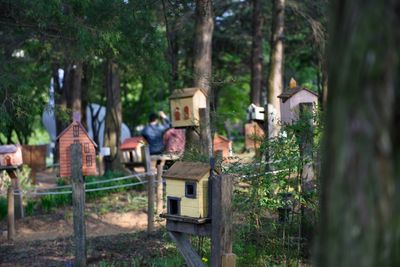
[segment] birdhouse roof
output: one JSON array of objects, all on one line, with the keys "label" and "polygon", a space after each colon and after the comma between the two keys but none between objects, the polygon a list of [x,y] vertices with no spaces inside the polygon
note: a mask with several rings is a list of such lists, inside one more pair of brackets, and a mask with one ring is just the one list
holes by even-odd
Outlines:
[{"label": "birdhouse roof", "polygon": [[197,162],[185,162],[177,161],[164,175],[164,177],[167,178],[185,180],[190,180],[199,181],[206,175],[210,172],[210,168],[209,164]]},{"label": "birdhouse roof", "polygon": [[190,97],[194,96],[198,91],[201,91],[206,97],[207,95],[206,89],[195,87],[193,88],[175,89],[172,94],[171,93],[170,99],[174,99]]},{"label": "birdhouse roof", "polygon": [[1,145],[0,148],[0,154],[4,154],[13,153],[17,152],[17,146],[15,145]]},{"label": "birdhouse roof", "polygon": [[307,91],[312,94],[318,97],[318,95],[314,92],[308,89],[303,87],[297,86],[298,87],[290,88],[289,88],[283,91],[283,93],[278,96],[278,98],[282,98],[284,101],[301,91],[303,90]]},{"label": "birdhouse roof", "polygon": [[127,137],[124,141],[120,146],[121,150],[127,150],[136,149],[138,145],[142,144],[146,141],[145,140],[143,137],[139,136],[136,137],[128,138]]},{"label": "birdhouse roof", "polygon": [[57,137],[56,140],[57,140],[63,136],[73,125],[79,125],[82,130],[87,137],[93,144],[96,148],[97,146],[97,144],[90,138],[88,133],[81,123],[78,121],[73,121],[70,125],[65,128]]},{"label": "birdhouse roof", "polygon": [[229,143],[230,141],[227,137],[217,134],[214,135],[214,140],[218,140],[220,141],[227,142]]}]

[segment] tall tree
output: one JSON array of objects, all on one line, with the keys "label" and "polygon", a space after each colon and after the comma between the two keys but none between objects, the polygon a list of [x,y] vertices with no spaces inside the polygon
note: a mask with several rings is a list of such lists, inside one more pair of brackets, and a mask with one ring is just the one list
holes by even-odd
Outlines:
[{"label": "tall tree", "polygon": [[193,82],[195,87],[200,87],[206,90],[208,94],[206,113],[207,140],[202,140],[202,152],[210,157],[213,155],[211,130],[210,115],[210,100],[212,101],[211,77],[212,69],[212,39],[214,27],[213,7],[212,0],[196,0],[196,8],[195,13],[196,21],[195,40],[194,47]]},{"label": "tall tree", "polygon": [[118,67],[116,63],[111,60],[107,60],[106,63],[105,82],[106,98],[107,103],[106,106],[105,131],[104,138],[104,144],[106,147],[110,147],[110,156],[106,160],[106,171],[111,170],[121,170],[122,166],[120,160],[120,155],[119,146],[121,142],[120,138],[121,134],[122,114],[121,93],[120,86],[120,82],[118,72]]},{"label": "tall tree", "polygon": [[283,88],[284,48],[284,22],[285,0],[273,0],[273,17],[271,35],[270,48],[271,46],[270,62],[267,88],[268,117],[272,112],[274,115],[274,122],[273,129],[268,130],[273,136],[276,135],[279,128],[278,124],[280,119],[280,102],[278,97],[282,92]]},{"label": "tall tree", "polygon": [[399,51],[398,53],[399,34],[397,27],[400,20],[398,11],[400,6],[397,1],[383,1],[375,0],[367,1],[357,0],[351,1],[337,0],[331,2],[331,10],[329,56],[329,89],[325,146],[325,156],[323,164],[320,229],[319,250],[316,266],[400,266],[400,233],[399,229],[400,217],[399,198],[400,178],[400,135],[398,126],[400,122],[400,112],[398,108],[400,97],[398,73]]},{"label": "tall tree", "polygon": [[262,45],[263,39],[262,33],[263,25],[262,0],[253,0],[253,22],[252,29],[253,27],[252,40],[251,63],[251,89],[250,96],[251,102],[260,107],[261,102],[262,84],[263,56],[263,49]]}]

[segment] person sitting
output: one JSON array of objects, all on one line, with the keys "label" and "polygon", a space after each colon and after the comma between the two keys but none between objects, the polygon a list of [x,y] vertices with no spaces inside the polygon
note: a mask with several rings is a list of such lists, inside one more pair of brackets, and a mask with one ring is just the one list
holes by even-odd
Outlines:
[{"label": "person sitting", "polygon": [[[170,127],[170,122],[168,118],[163,111],[160,111],[158,115],[154,113],[150,114],[149,119],[149,124],[145,126],[145,127],[142,131],[142,135],[146,140],[149,145],[150,154],[153,155],[162,154],[164,150],[163,135],[166,130]],[[159,124],[159,118],[163,121]]]}]

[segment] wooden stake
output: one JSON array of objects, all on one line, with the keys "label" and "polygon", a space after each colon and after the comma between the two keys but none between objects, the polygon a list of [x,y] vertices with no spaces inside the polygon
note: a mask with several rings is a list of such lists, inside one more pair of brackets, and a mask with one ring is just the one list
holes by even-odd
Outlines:
[{"label": "wooden stake", "polygon": [[169,233],[171,237],[174,241],[176,243],[177,247],[181,254],[183,256],[188,267],[201,267],[205,266],[200,257],[193,248],[186,234],[179,232],[170,231]]},{"label": "wooden stake", "polygon": [[[147,182],[148,200],[148,208],[147,212],[148,218],[148,223],[147,228],[148,234],[151,234],[154,230],[154,204],[155,200],[154,183],[154,175],[151,174],[147,176],[148,184]],[[151,172],[151,160],[150,156],[149,147],[145,145],[142,149],[142,154],[144,157],[144,162],[145,172],[147,173]]]},{"label": "wooden stake", "polygon": [[207,113],[205,108],[199,108],[200,124],[200,138],[201,150],[201,154],[205,156],[212,157],[213,155],[212,139],[211,132],[211,128],[209,124],[209,120],[207,120]]},{"label": "wooden stake", "polygon": [[75,266],[81,267],[86,266],[86,242],[85,213],[85,190],[83,177],[82,172],[82,153],[80,144],[71,144],[71,159],[72,191],[73,213],[74,238],[75,244]]},{"label": "wooden stake", "polygon": [[165,163],[165,161],[164,160],[160,160],[157,165],[157,179],[156,188],[157,196],[156,194],[157,200],[156,198],[157,205],[156,207],[157,215],[161,214],[163,211],[163,181],[162,179],[163,167]]},{"label": "wooden stake", "polygon": [[[232,254],[232,212],[231,205],[232,207],[233,184],[232,177],[227,175],[213,175],[210,177],[212,192],[211,191],[212,203],[212,226],[211,249],[211,267],[222,267],[222,259],[224,254]],[[234,261],[234,257],[229,256],[229,262]],[[231,267],[236,265],[227,265]]]},{"label": "wooden stake", "polygon": [[7,192],[8,212],[8,240],[14,240],[15,236],[15,226],[14,207],[14,196],[13,191],[14,193],[13,187],[11,184],[8,188]]}]

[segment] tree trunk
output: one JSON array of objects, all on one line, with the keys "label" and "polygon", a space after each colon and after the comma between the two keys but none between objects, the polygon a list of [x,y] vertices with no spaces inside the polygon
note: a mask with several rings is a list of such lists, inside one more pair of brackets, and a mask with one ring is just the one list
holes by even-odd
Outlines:
[{"label": "tree trunk", "polygon": [[325,146],[325,156],[323,164],[321,202],[320,237],[317,245],[318,249],[317,266],[400,266],[399,242],[400,238],[399,224],[400,220],[399,205],[400,176],[399,163],[400,153],[399,131],[400,113],[398,107],[400,103],[397,79],[398,63],[398,18],[394,19],[400,6],[396,1],[335,0],[331,4],[331,24],[329,58],[329,94],[328,101]]},{"label": "tree trunk", "polygon": [[[66,90],[63,90],[63,85],[59,79],[59,72],[58,74],[59,65],[57,64],[53,64],[52,69],[52,75],[54,82],[54,88],[55,108],[54,112],[56,124],[56,136],[59,136],[66,126],[66,122],[62,119],[62,116],[60,116],[60,112],[66,110],[67,104],[66,94]],[[58,146],[56,144],[54,151],[54,158],[53,162],[58,164],[59,160]]]},{"label": "tree trunk", "polygon": [[262,0],[253,0],[253,33],[251,63],[251,92],[250,94],[251,102],[260,107],[261,102],[262,82],[263,57],[262,40],[263,17],[262,10]]},{"label": "tree trunk", "polygon": [[120,138],[121,134],[122,114],[121,94],[120,89],[120,84],[118,72],[118,65],[111,60],[107,60],[106,65],[106,89],[106,114],[105,123],[104,146],[110,148],[110,156],[105,158],[106,164],[106,171],[115,170],[122,170],[122,165],[120,161],[120,154],[119,147],[121,142]]},{"label": "tree trunk", "polygon": [[82,64],[78,62],[74,62],[76,63],[73,63],[69,66],[66,79],[67,79],[67,87],[63,88],[66,92],[67,98],[67,108],[71,110],[71,112],[78,112],[82,114],[82,109],[81,111],[82,105]]},{"label": "tree trunk", "polygon": [[207,143],[208,151],[203,151],[205,155],[212,157],[213,153],[212,144],[211,126],[210,113],[210,101],[212,101],[212,90],[210,85],[211,81],[212,65],[212,38],[214,26],[212,0],[196,0],[196,28],[194,50],[194,65],[193,70],[194,82],[194,86],[204,88],[208,93],[206,113],[207,133],[207,140],[201,140]]},{"label": "tree trunk", "polygon": [[178,54],[179,50],[177,36],[176,22],[170,23],[168,20],[166,7],[165,2],[165,0],[162,0],[162,1],[164,20],[166,28],[166,36],[168,43],[168,59],[170,63],[171,73],[171,75],[169,85],[169,90],[171,94],[176,87],[176,84],[179,78],[178,73]]},{"label": "tree trunk", "polygon": [[282,92],[283,88],[283,78],[284,56],[284,20],[285,0],[273,0],[273,16],[270,45],[271,47],[270,62],[270,66],[268,78],[268,82],[267,103],[269,104],[268,111],[268,116],[271,116],[272,112],[274,121],[272,126],[273,126],[271,137],[276,136],[279,131],[280,109],[280,101],[278,97]]},{"label": "tree trunk", "polygon": [[325,59],[323,56],[321,64],[322,82],[322,101],[323,109],[325,110],[327,106],[328,88],[328,69],[326,57]]}]

